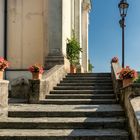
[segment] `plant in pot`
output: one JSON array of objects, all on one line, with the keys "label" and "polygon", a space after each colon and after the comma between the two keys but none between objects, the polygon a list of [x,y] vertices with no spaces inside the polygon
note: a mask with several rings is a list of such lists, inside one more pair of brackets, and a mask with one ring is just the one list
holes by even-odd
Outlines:
[{"label": "plant in pot", "polygon": [[137,72],[133,69],[132,70],[129,66],[125,66],[127,67],[121,69],[121,71],[117,74],[119,74],[119,78],[122,80],[123,80],[123,87],[125,87],[134,82],[138,77],[138,76]]},{"label": "plant in pot", "polygon": [[71,39],[67,39],[67,58],[69,59],[70,63],[70,73],[75,73],[76,71],[76,65],[79,64],[80,51],[81,53],[82,51],[81,47],[80,49],[80,44],[75,37],[74,35]]},{"label": "plant in pot", "polygon": [[119,61],[118,57],[114,57],[111,59],[111,63],[118,63]]},{"label": "plant in pot", "polygon": [[7,61],[2,57],[0,57],[0,78],[2,81],[3,77],[3,73],[6,68],[9,67],[9,62]]},{"label": "plant in pot", "polygon": [[32,76],[33,80],[37,80],[42,78],[42,73],[43,75],[44,70],[42,66],[38,64],[35,64],[31,66],[30,65],[29,70],[32,74]]}]

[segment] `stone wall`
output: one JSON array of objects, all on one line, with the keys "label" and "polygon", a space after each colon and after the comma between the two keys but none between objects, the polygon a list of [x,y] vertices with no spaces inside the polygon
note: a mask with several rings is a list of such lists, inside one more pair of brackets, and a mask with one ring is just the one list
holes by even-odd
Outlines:
[{"label": "stone wall", "polygon": [[131,85],[126,87],[122,89],[121,90],[121,94],[120,98],[121,103],[125,109],[126,115],[127,115],[130,129],[131,137],[132,140],[140,140],[140,84],[133,84]]},{"label": "stone wall", "polygon": [[9,81],[4,80],[0,80],[0,117],[7,117],[8,113],[8,85]]}]

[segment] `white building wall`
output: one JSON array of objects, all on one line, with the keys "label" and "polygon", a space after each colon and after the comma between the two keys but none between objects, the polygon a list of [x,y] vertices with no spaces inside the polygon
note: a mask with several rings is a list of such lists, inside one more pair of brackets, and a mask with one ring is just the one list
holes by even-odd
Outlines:
[{"label": "white building wall", "polygon": [[5,55],[3,54],[4,48],[4,0],[0,0],[0,56],[1,56]]},{"label": "white building wall", "polygon": [[44,28],[43,27],[43,12],[44,8],[43,3],[44,5],[43,0],[9,0],[8,3],[8,50],[7,54],[11,64],[11,68],[24,69],[28,68],[30,64],[39,63],[43,64],[43,42],[44,44],[43,32]]}]

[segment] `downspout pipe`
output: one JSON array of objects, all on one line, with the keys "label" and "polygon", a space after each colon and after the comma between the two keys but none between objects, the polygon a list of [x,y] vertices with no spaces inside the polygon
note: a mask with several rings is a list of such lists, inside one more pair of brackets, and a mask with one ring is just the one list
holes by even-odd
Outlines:
[{"label": "downspout pipe", "polygon": [[7,7],[8,3],[7,5],[7,0],[4,0],[4,58],[7,59]]}]

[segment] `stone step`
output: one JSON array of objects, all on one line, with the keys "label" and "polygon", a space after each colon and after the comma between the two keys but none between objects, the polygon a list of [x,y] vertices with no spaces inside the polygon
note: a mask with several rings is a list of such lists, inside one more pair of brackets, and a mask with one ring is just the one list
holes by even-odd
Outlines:
[{"label": "stone step", "polygon": [[52,94],[114,94],[114,91],[112,90],[53,90],[49,93]]},{"label": "stone step", "polygon": [[68,77],[71,76],[78,76],[83,77],[87,76],[92,77],[111,77],[111,73],[72,73],[74,74],[68,73],[67,77],[68,75]]},{"label": "stone step", "polygon": [[113,86],[112,83],[59,83],[61,84],[57,84],[57,86],[88,86],[101,87],[112,87]]},{"label": "stone step", "polygon": [[56,118],[45,117],[43,118],[7,118],[0,119],[0,129],[57,129],[92,129],[97,128],[95,129],[104,128],[115,128],[124,129],[126,124],[126,122],[125,118],[121,117],[107,118],[92,118],[84,117],[78,118],[80,117],[72,118]]},{"label": "stone step", "polygon": [[94,89],[98,90],[96,89],[100,90],[98,89],[107,90],[112,90],[113,88],[114,87],[108,86],[104,87],[106,86],[102,87],[98,86],[99,87],[95,86],[58,86],[53,88],[55,89],[53,90],[96,90]]},{"label": "stone step", "polygon": [[112,80],[111,77],[65,77],[67,78],[63,78],[63,80],[84,80],[82,81],[89,80]]},{"label": "stone step", "polygon": [[113,94],[49,94],[51,95],[46,95],[46,98],[49,99],[114,99],[115,97],[115,95]]},{"label": "stone step", "polygon": [[127,140],[129,139],[128,134],[129,133],[124,130],[120,129],[61,129],[43,129],[43,132],[42,129],[6,129],[1,129],[0,132],[0,140],[13,140],[11,139],[18,140]]},{"label": "stone step", "polygon": [[97,80],[99,79],[93,80],[90,79],[86,80],[87,79],[83,80],[71,79],[68,80],[66,79],[62,81],[59,82],[62,83],[90,83],[95,84],[102,83],[100,84],[108,83],[112,83],[112,80]]},{"label": "stone step", "polygon": [[107,117],[120,117],[125,115],[123,110],[121,106],[116,104],[108,105],[53,105],[35,104],[10,104],[9,109],[9,114],[8,112],[9,117],[23,117],[27,118],[29,117],[33,118],[40,117],[98,117],[102,118]]},{"label": "stone step", "polygon": [[86,104],[116,104],[117,103],[116,99],[43,99],[45,100],[40,100],[40,102],[38,103],[43,104],[49,104],[64,105],[71,105]]}]

